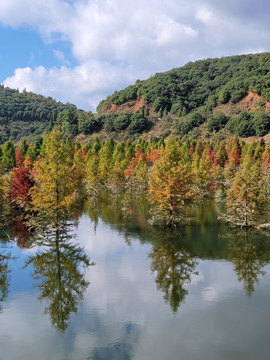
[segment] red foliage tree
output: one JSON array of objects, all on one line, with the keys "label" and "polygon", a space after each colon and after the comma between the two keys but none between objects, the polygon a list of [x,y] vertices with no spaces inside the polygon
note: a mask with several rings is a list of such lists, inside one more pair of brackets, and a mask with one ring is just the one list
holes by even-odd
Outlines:
[{"label": "red foliage tree", "polygon": [[34,184],[34,181],[32,177],[31,172],[28,168],[21,166],[21,167],[13,169],[13,177],[10,185],[9,198],[11,205],[14,205],[15,207],[19,207],[23,208],[30,200],[29,190],[31,189]]},{"label": "red foliage tree", "polygon": [[18,168],[22,166],[23,166],[24,160],[23,154],[21,149],[19,146],[16,151],[15,158],[16,167]]},{"label": "red foliage tree", "polygon": [[147,153],[147,161],[149,166],[151,166],[159,159],[161,155],[160,154],[160,150],[158,149],[150,149]]},{"label": "red foliage tree", "polygon": [[240,165],[241,161],[241,155],[242,151],[240,143],[238,138],[236,137],[234,137],[232,142],[232,146],[231,157],[234,165],[237,167]]},{"label": "red foliage tree", "polygon": [[124,173],[127,180],[129,177],[134,175],[134,171],[138,162],[141,160],[141,161],[146,162],[146,158],[143,152],[140,148],[139,145],[135,150],[135,157],[132,158],[130,164],[126,170],[125,169]]},{"label": "red foliage tree", "polygon": [[206,155],[209,159],[211,163],[211,168],[215,168],[218,164],[218,159],[216,153],[213,149],[209,148],[206,153]]}]

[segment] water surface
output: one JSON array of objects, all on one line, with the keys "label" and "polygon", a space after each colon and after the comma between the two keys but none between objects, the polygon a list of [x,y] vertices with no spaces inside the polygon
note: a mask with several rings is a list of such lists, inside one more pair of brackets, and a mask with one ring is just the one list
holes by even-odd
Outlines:
[{"label": "water surface", "polygon": [[241,232],[232,232],[225,227],[214,223],[195,226],[172,233],[159,230],[149,230],[127,229],[107,223],[100,219],[97,224],[93,223],[87,214],[83,214],[73,232],[77,235],[61,242],[61,233],[58,242],[50,238],[46,245],[34,244],[31,248],[19,247],[13,239],[6,241],[5,233],[1,233],[0,270],[0,336],[1,360],[26,359],[69,359],[168,360],[269,359],[270,305],[269,249],[270,241],[266,235],[248,234]]}]

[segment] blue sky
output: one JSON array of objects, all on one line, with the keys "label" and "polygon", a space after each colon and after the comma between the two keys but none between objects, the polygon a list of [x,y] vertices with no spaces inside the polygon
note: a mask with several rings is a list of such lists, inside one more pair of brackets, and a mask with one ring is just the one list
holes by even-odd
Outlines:
[{"label": "blue sky", "polygon": [[100,100],[117,90],[134,83],[138,79],[145,79],[154,73],[169,70],[194,60],[248,53],[270,51],[270,3],[266,0],[251,1],[245,0],[135,0],[1,0],[0,5],[0,82],[7,86],[36,92],[66,102],[74,103],[80,108],[94,111]]}]

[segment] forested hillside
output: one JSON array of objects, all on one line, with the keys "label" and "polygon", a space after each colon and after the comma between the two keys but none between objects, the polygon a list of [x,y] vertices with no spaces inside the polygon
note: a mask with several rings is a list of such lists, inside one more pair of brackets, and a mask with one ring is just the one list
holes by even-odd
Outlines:
[{"label": "forested hillside", "polygon": [[140,133],[148,132],[148,138],[165,137],[171,134],[182,139],[189,138],[195,140],[201,138],[210,138],[221,131],[225,136],[236,135],[242,137],[256,136],[261,137],[270,132],[270,53],[263,53],[202,60],[194,62],[167,72],[159,73],[144,81],[137,80],[135,84],[113,94],[100,102],[97,108],[97,114],[78,110],[75,105],[61,103],[45,97],[24,91],[21,92],[0,86],[0,144],[5,142],[9,139],[16,142],[25,137],[33,142],[37,136],[49,132],[56,123],[64,130],[66,136],[73,138],[82,133],[86,142],[92,134],[103,139],[112,138],[119,140],[135,139]]},{"label": "forested hillside", "polygon": [[189,63],[182,67],[163,73],[159,73],[144,81],[137,80],[135,84],[115,93],[104,100],[97,107],[98,113],[109,118],[103,122],[117,132],[118,120],[110,121],[112,114],[121,112],[121,120],[124,113],[139,111],[155,124],[156,117],[167,120],[168,128],[182,136],[188,134],[196,138],[201,134],[198,129],[202,124],[206,124],[207,135],[214,131],[216,132],[224,128],[229,132],[241,136],[262,136],[269,132],[270,128],[269,106],[270,96],[270,53],[245,55],[203,60]]},{"label": "forested hillside", "polygon": [[17,141],[23,137],[29,137],[33,138],[44,133],[50,124],[56,120],[58,114],[66,110],[78,111],[75,105],[67,104],[66,105],[60,102],[57,102],[50,97],[46,97],[25,91],[21,92],[1,85],[0,88],[0,144],[10,139],[14,141]]}]

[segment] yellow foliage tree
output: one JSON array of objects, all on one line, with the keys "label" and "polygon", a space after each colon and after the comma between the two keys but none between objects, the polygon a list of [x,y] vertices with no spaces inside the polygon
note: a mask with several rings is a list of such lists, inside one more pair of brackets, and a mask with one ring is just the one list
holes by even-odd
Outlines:
[{"label": "yellow foliage tree", "polygon": [[252,226],[259,225],[261,215],[265,209],[266,201],[264,181],[265,180],[259,163],[252,164],[247,163],[242,165],[242,167],[236,174],[231,186],[227,191],[226,205],[227,209],[225,216],[224,216],[226,220],[235,225],[247,227]]},{"label": "yellow foliage tree", "polygon": [[172,142],[166,146],[164,154],[155,163],[151,171],[149,183],[149,199],[152,206],[153,221],[165,221],[168,226],[171,226],[183,221],[186,213],[186,204],[193,196],[193,191],[192,187],[193,179],[192,174],[188,166],[180,161],[181,153],[177,144]]},{"label": "yellow foliage tree", "polygon": [[34,170],[36,185],[31,189],[32,203],[33,207],[40,215],[49,220],[55,227],[65,216],[75,203],[77,196],[76,192],[78,187],[79,177],[76,171],[76,167],[73,160],[73,153],[70,144],[64,142],[62,132],[59,130],[54,130],[44,141],[44,157],[39,159],[35,165]]}]

